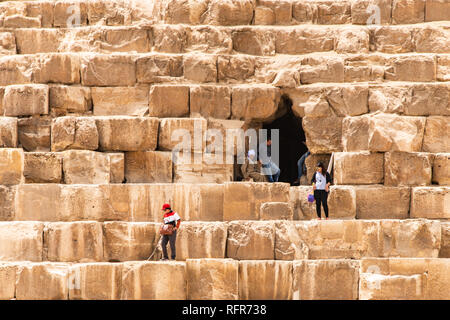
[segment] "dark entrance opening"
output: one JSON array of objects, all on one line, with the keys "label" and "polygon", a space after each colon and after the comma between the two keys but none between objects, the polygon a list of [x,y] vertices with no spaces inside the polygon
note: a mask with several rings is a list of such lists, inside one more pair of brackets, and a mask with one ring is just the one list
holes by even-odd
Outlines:
[{"label": "dark entrance opening", "polygon": [[302,119],[295,116],[292,110],[292,101],[288,96],[284,95],[281,97],[278,110],[281,115],[272,122],[263,125],[263,129],[279,129],[279,166],[281,171],[280,175],[279,182],[284,182],[293,183],[298,177],[298,170],[297,163],[301,156],[308,150],[304,143],[306,140],[304,131],[302,127]]}]

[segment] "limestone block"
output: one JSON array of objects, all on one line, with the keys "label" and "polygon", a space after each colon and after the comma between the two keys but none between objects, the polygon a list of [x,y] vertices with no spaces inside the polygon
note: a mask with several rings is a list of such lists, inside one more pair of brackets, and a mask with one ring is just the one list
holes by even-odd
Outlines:
[{"label": "limestone block", "polygon": [[[87,16],[87,3],[79,1],[56,1],[54,5],[54,17],[53,26],[55,27],[66,28],[88,25]],[[79,17],[78,15],[75,20],[73,16],[74,13],[79,13]]]},{"label": "limestone block", "polygon": [[33,72],[34,82],[39,83],[50,83],[73,84],[80,83],[80,59],[77,54],[67,53],[47,53],[38,55],[38,69]]},{"label": "limestone block", "polygon": [[218,81],[225,81],[237,83],[248,79],[255,75],[255,69],[256,61],[255,57],[248,56],[226,55],[219,56],[217,61],[218,75]]},{"label": "limestone block", "polygon": [[26,4],[26,12],[27,16],[32,17],[36,17],[40,18],[42,27],[47,28],[53,27],[52,26],[54,18],[54,7],[52,2],[29,2],[27,3]]},{"label": "limestone block", "polygon": [[253,55],[275,55],[275,34],[270,30],[266,29],[243,27],[245,28],[234,29],[232,32],[233,49],[238,52],[241,53]]},{"label": "limestone block", "polygon": [[231,182],[224,184],[223,217],[224,221],[243,220],[259,220],[260,216],[261,205],[266,202],[289,202],[289,185],[284,183],[253,183]]},{"label": "limestone block", "polygon": [[316,118],[307,116],[302,119],[302,124],[306,137],[306,143],[311,153],[315,154],[318,153],[328,153],[337,152],[342,150],[342,145],[341,141],[342,137],[342,123],[344,118],[340,117],[329,116],[324,118]]},{"label": "limestone block", "polygon": [[239,299],[246,300],[288,300],[292,299],[292,262],[286,261],[266,261],[239,261]]},{"label": "limestone block", "polygon": [[426,153],[413,153],[391,152],[385,153],[384,166],[384,175],[385,173],[384,181],[385,185],[403,186],[414,185],[422,186],[431,184],[432,170],[434,155]]},{"label": "limestone block", "polygon": [[24,171],[25,183],[62,183],[62,158],[59,154],[55,153],[41,152],[24,152]]},{"label": "limestone block", "polygon": [[16,41],[15,34],[10,32],[0,32],[0,54],[11,55],[17,54],[16,53]]},{"label": "limestone block", "polygon": [[394,113],[401,114],[405,113],[407,106],[411,104],[412,87],[398,86],[393,85],[385,86],[371,86],[369,92],[369,108],[371,112],[380,111],[386,113]]},{"label": "limestone block", "polygon": [[432,168],[433,173],[432,182],[441,185],[450,185],[450,154],[448,153],[444,153],[440,154],[435,154],[434,160],[433,163],[433,170]]},{"label": "limestone block", "polygon": [[423,55],[405,56],[398,56],[390,58],[387,63],[387,67],[385,73],[385,79],[392,81],[410,81],[423,82],[434,81],[436,78],[436,63],[434,57]]},{"label": "limestone block", "polygon": [[450,67],[450,56],[448,55],[439,55],[436,57],[437,61],[437,72],[436,70],[437,76],[437,81],[449,81],[450,79],[449,73]]},{"label": "limestone block", "polygon": [[309,84],[319,82],[344,82],[344,62],[342,58],[335,57],[331,56],[325,56],[321,57],[307,57],[302,60],[302,65],[300,70],[301,84]]},{"label": "limestone block", "polygon": [[412,188],[411,195],[411,209],[410,213],[411,217],[417,218],[438,219],[448,219],[450,216],[450,187],[416,187]]},{"label": "limestone block", "polygon": [[42,261],[43,257],[42,255],[43,247],[43,232],[44,224],[37,222],[0,222],[0,260],[5,261]]},{"label": "limestone block", "polygon": [[369,53],[369,32],[363,29],[350,27],[352,28],[347,28],[339,29],[336,36],[334,46],[334,50],[338,53]]},{"label": "limestone block", "polygon": [[60,151],[72,149],[96,150],[99,146],[99,134],[96,122],[93,118],[87,117],[81,117],[68,116],[64,117],[60,117],[53,119],[51,129],[52,130],[51,141],[52,151]]},{"label": "limestone block", "polygon": [[[384,162],[384,155],[380,153],[358,152],[337,152],[334,156],[334,184],[375,184],[383,182],[384,170],[383,166]],[[358,167],[358,173],[357,175],[354,169],[354,168]]]},{"label": "limestone block", "polygon": [[122,280],[122,264],[102,263],[84,263],[80,264],[75,264],[69,267],[69,300],[117,300],[121,298]]},{"label": "limestone block", "polygon": [[226,255],[227,257],[239,260],[273,260],[275,256],[274,253],[275,233],[274,222],[254,221],[233,221],[228,224],[227,250]]},{"label": "limestone block", "polygon": [[183,61],[182,56],[164,55],[158,54],[142,55],[136,61],[136,78],[139,83],[157,83],[161,82],[172,81],[178,78],[183,76]]},{"label": "limestone block", "polygon": [[104,31],[102,42],[100,43],[100,47],[102,51],[107,52],[124,52],[131,53],[129,52],[137,53],[135,52],[144,53],[148,52],[150,47],[148,33],[146,29],[134,28],[127,26],[112,29],[108,29]]},{"label": "limestone block", "polygon": [[20,148],[0,148],[0,184],[5,185],[9,185],[18,184],[23,182],[24,160],[24,151]]},{"label": "limestone block", "polygon": [[[353,24],[367,25],[372,24],[391,24],[391,9],[392,7],[391,0],[377,0],[373,1],[367,0],[360,1],[351,1],[351,18]],[[378,14],[379,9],[379,18],[374,14]]]},{"label": "limestone block", "polygon": [[206,53],[219,54],[217,53],[230,54],[232,51],[232,47],[231,30],[227,29],[219,28],[208,26],[200,26],[198,27],[191,27],[187,35],[186,51],[196,51]]},{"label": "limestone block", "polygon": [[18,137],[19,143],[25,151],[50,151],[51,147],[51,129],[52,119],[47,117],[31,117],[29,118],[22,118],[18,119]]},{"label": "limestone block", "polygon": [[448,18],[450,14],[450,5],[448,2],[440,0],[426,0],[425,15],[425,22],[433,21],[448,20]]},{"label": "limestone block", "polygon": [[[180,228],[177,232],[176,249],[177,254],[175,259],[180,260],[202,258],[225,258],[225,252],[227,241],[227,225],[223,222],[202,222],[182,222]],[[170,245],[166,248],[169,250]]]},{"label": "limestone block", "polygon": [[48,53],[61,51],[60,48],[62,45],[62,40],[64,36],[62,31],[57,29],[42,29],[39,28],[35,29],[18,29],[14,30],[15,40],[17,47],[17,53],[22,54]]},{"label": "limestone block", "polygon": [[361,261],[361,267],[359,297],[360,300],[374,299],[380,300],[385,299],[394,300],[417,299],[447,299],[450,294],[449,287],[450,280],[448,271],[449,267],[449,263],[448,259],[411,259],[405,258],[399,259],[390,258],[388,259],[365,259]]},{"label": "limestone block", "polygon": [[251,0],[211,0],[208,5],[208,9],[203,20],[203,24],[220,25],[228,26],[235,25],[246,25],[251,24],[253,16],[253,11],[255,6],[255,2]]},{"label": "limestone block", "polygon": [[351,10],[350,3],[346,1],[338,2],[328,0],[324,1],[321,1],[316,4],[315,5],[313,21],[318,24],[345,24],[350,23],[351,19],[350,10]]},{"label": "limestone block", "polygon": [[133,86],[136,81],[136,77],[135,62],[133,56],[127,55],[89,55],[83,56],[81,63],[81,74],[82,84],[86,86]]},{"label": "limestone block", "polygon": [[329,260],[302,260],[293,262],[293,300],[358,300],[359,265],[358,261],[331,259]]},{"label": "limestone block", "polygon": [[103,25],[115,26],[127,24],[130,24],[131,16],[139,10],[139,4],[131,8],[128,2],[122,1],[105,2],[98,0],[95,0],[87,2],[88,16],[88,21],[91,26],[96,24]]},{"label": "limestone block", "polygon": [[280,98],[280,93],[278,88],[266,86],[267,87],[258,87],[241,86],[232,88],[231,107],[232,119],[251,120],[260,121],[270,119],[274,116],[277,109]]},{"label": "limestone block", "polygon": [[411,115],[450,115],[450,102],[449,86],[446,84],[442,84],[438,83],[436,84],[417,84],[413,85],[412,94],[411,105],[406,107],[406,114]]},{"label": "limestone block", "polygon": [[10,221],[14,219],[15,211],[15,200],[16,190],[15,186],[0,186],[0,221]]},{"label": "limestone block", "polygon": [[49,103],[48,92],[49,90],[47,85],[13,85],[5,87],[4,99],[3,103],[4,113],[5,116],[24,116],[31,115],[48,114],[48,107]]},{"label": "limestone block", "polygon": [[110,183],[121,183],[124,181],[125,177],[125,158],[124,153],[111,153],[107,153],[107,154],[109,158],[110,166]]},{"label": "limestone block", "polygon": [[3,147],[15,148],[17,147],[18,139],[18,122],[17,118],[13,117],[0,117],[0,147],[5,148]]},{"label": "limestone block", "polygon": [[0,300],[10,300],[15,298],[16,281],[17,265],[10,263],[6,263],[2,262],[0,265],[0,281],[2,285],[0,289]]},{"label": "limestone block", "polygon": [[433,26],[428,25],[421,28],[413,29],[414,35],[414,43],[416,52],[420,52],[447,53],[450,48],[450,44],[448,39],[450,31],[448,28],[443,27]]},{"label": "limestone block", "polygon": [[[408,29],[403,26],[395,27],[397,26],[378,26],[373,29],[374,44],[374,48],[376,51],[393,54],[397,53],[414,52],[413,39],[412,34],[410,29]],[[406,16],[403,18],[410,18],[410,16]]]},{"label": "limestone block", "polygon": [[369,87],[366,85],[346,85],[342,86],[334,86],[328,89],[326,93],[326,98],[329,104],[333,109],[338,116],[355,116],[363,114],[368,112],[368,103],[367,105],[369,91]]},{"label": "limestone block", "polygon": [[450,152],[450,124],[449,117],[439,116],[431,116],[427,118],[425,127],[425,131],[423,141],[422,151],[435,153],[442,152]]},{"label": "limestone block", "polygon": [[165,2],[165,7],[162,13],[162,18],[165,23],[172,24],[200,24],[202,16],[208,6],[208,1],[200,1],[193,3],[189,1],[184,1],[170,0]]},{"label": "limestone block", "polygon": [[411,191],[409,187],[392,187],[377,185],[372,186],[359,186],[355,188],[356,196],[356,215],[358,219],[406,219],[409,217],[410,197]]},{"label": "limestone block", "polygon": [[292,209],[288,203],[282,202],[269,202],[261,204],[260,210],[260,220],[293,220],[293,213]]},{"label": "limestone block", "polygon": [[91,88],[92,93],[93,115],[98,116],[124,115],[133,116],[144,116],[148,111],[148,87],[145,86],[139,87],[95,87]]},{"label": "limestone block", "polygon": [[300,28],[293,28],[276,30],[275,49],[278,54],[304,54],[316,52],[321,52],[332,51],[334,48],[334,39],[329,30],[323,27],[311,26],[304,27]]},{"label": "limestone block", "polygon": [[188,259],[186,262],[187,300],[237,300],[239,292],[238,282],[239,276],[238,272],[239,262],[231,259]]},{"label": "limestone block", "polygon": [[292,16],[292,3],[288,1],[280,1],[266,0],[258,1],[258,5],[255,10],[254,24],[259,25],[259,24],[268,25],[287,25],[291,24]]},{"label": "limestone block", "polygon": [[95,119],[99,135],[99,146],[100,150],[115,151],[140,151],[155,150],[157,145],[159,122],[157,118],[148,117],[110,116],[112,117],[96,117]]},{"label": "limestone block", "polygon": [[152,223],[144,223],[132,222],[128,223],[122,222],[104,222],[103,228],[104,259],[109,262],[113,261],[146,260],[153,251],[159,238],[159,225]]},{"label": "limestone block", "polygon": [[190,105],[190,117],[199,117],[225,119],[229,118],[231,114],[231,92],[229,87],[225,86],[191,86],[189,95]]},{"label": "limestone block", "polygon": [[207,128],[207,120],[200,118],[165,118],[161,120],[159,134],[158,149],[165,151],[186,151],[187,154],[189,151],[202,152],[205,147],[205,141],[204,134]]},{"label": "limestone block", "polygon": [[217,82],[217,56],[201,55],[185,55],[183,59],[184,78],[190,80],[197,82]]},{"label": "limestone block", "polygon": [[446,222],[441,222],[441,232],[442,236],[441,241],[441,248],[439,254],[439,258],[450,258],[450,223]]},{"label": "limestone block", "polygon": [[103,261],[103,256],[102,225],[98,222],[55,222],[47,224],[44,230],[44,243],[46,255],[43,260],[62,262],[80,262]]},{"label": "limestone block", "polygon": [[4,18],[3,25],[6,28],[19,28],[23,27],[34,28],[40,28],[41,26],[41,22],[40,18],[34,17],[27,17],[19,15],[12,15]]},{"label": "limestone block", "polygon": [[155,85],[150,87],[149,100],[149,116],[157,117],[161,118],[166,117],[183,117],[189,114],[189,86],[169,85]]},{"label": "limestone block", "polygon": [[49,102],[50,110],[57,113],[59,115],[65,115],[68,113],[84,113],[92,110],[91,88],[72,86],[51,86],[49,89]]},{"label": "limestone block", "polygon": [[313,12],[317,10],[313,3],[309,2],[303,2],[297,1],[292,3],[292,16],[297,22],[301,23],[308,22],[312,22],[313,16]]},{"label": "limestone block", "polygon": [[33,263],[20,266],[17,276],[16,291],[16,300],[67,300],[69,296],[68,291],[69,267],[67,264],[59,263]]},{"label": "limestone block", "polygon": [[345,57],[344,66],[344,82],[359,82],[374,81],[381,82],[385,77],[385,69],[387,57],[383,55],[375,54],[369,55],[364,54],[360,55],[353,55]]},{"label": "limestone block", "polygon": [[106,154],[98,152],[85,150],[71,150],[63,152],[63,170],[65,183],[70,184],[106,184],[110,182],[110,157]]},{"label": "limestone block", "polygon": [[417,1],[413,0],[394,0],[392,3],[392,24],[411,24],[424,22],[425,12],[425,0],[421,0]]},{"label": "limestone block", "polygon": [[170,152],[148,151],[138,151],[134,152],[125,152],[125,176],[127,183],[168,183],[172,182],[172,155]]},{"label": "limestone block", "polygon": [[290,221],[275,221],[275,260],[290,260],[309,259],[309,249],[305,242],[303,241],[298,232],[294,223]]},{"label": "limestone block", "polygon": [[124,262],[122,272],[122,290],[121,299],[128,300],[186,300],[186,266],[184,262]]},{"label": "limestone block", "polygon": [[159,52],[172,53],[184,53],[184,45],[186,42],[186,31],[184,27],[179,25],[161,25],[159,26],[154,26],[152,30],[153,34],[153,39],[155,51]]},{"label": "limestone block", "polygon": [[10,56],[4,56],[0,57],[0,67],[2,71],[0,78],[0,85],[4,86],[17,84],[18,83],[26,84],[28,83],[32,83],[32,77],[33,75],[29,68],[30,64],[34,61],[33,57],[29,56],[15,55]]}]

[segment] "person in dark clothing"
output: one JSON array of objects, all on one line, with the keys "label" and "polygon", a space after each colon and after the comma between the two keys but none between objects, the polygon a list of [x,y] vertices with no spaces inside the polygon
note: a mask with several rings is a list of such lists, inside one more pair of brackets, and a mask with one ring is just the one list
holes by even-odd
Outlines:
[{"label": "person in dark clothing", "polygon": [[314,192],[314,196],[316,203],[316,210],[319,221],[321,218],[321,205],[323,206],[326,218],[328,220],[328,209],[327,200],[329,192],[329,187],[331,184],[331,176],[326,170],[323,163],[319,162],[317,165],[316,171],[313,175],[311,182],[313,186]]},{"label": "person in dark clothing", "polygon": [[162,246],[163,256],[162,261],[168,260],[167,243],[170,242],[171,254],[171,259],[175,261],[176,255],[176,247],[175,247],[177,231],[179,228],[181,220],[180,216],[176,212],[172,211],[170,204],[164,204],[162,208],[164,215],[163,219],[165,224],[170,224],[174,226],[173,233],[170,235],[162,235]]}]

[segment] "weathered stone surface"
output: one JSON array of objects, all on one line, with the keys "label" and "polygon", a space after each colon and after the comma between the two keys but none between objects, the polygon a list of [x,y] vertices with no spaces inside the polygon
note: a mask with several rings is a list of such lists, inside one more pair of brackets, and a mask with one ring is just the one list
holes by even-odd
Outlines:
[{"label": "weathered stone surface", "polygon": [[288,300],[292,299],[292,262],[284,261],[266,261],[239,261],[239,299],[246,300]]},{"label": "weathered stone surface", "polygon": [[227,250],[226,255],[227,257],[239,260],[274,260],[275,227],[273,222],[255,221],[233,221],[228,224]]},{"label": "weathered stone surface", "polygon": [[68,116],[64,117],[60,117],[53,119],[52,124],[51,147],[52,151],[61,151],[69,149],[73,149],[96,150],[99,145],[99,135],[96,122],[93,118],[87,117],[81,117]]},{"label": "weathered stone surface", "polygon": [[359,219],[406,219],[409,217],[410,197],[411,191],[409,187],[390,187],[378,185],[372,186],[359,186],[355,188],[356,196],[356,217]]},{"label": "weathered stone surface", "polygon": [[59,115],[65,115],[68,113],[83,113],[87,112],[92,109],[92,103],[91,92],[90,88],[81,87],[73,86],[51,86],[49,89],[49,106],[52,113],[54,112]]},{"label": "weathered stone surface", "polygon": [[[177,252],[176,259],[181,260],[201,258],[225,258],[225,252],[227,241],[227,227],[226,223],[220,222],[202,222],[183,222],[177,232],[176,250]],[[169,250],[170,245],[166,248]],[[204,244],[199,246],[200,243]]]},{"label": "weathered stone surface", "polygon": [[152,54],[150,55],[140,56],[136,61],[136,78],[139,83],[151,83],[168,82],[176,80],[178,78],[183,76],[183,61],[182,56],[165,55],[157,54],[159,55]]},{"label": "weathered stone surface", "polygon": [[105,30],[103,34],[102,40],[99,44],[101,52],[124,52],[131,53],[129,52],[137,53],[135,52],[144,53],[150,51],[150,42],[147,29],[135,28],[128,26]]},{"label": "weathered stone surface", "polygon": [[355,116],[363,114],[368,112],[368,107],[367,102],[369,91],[369,87],[366,85],[345,85],[341,86],[332,86],[330,89],[327,85],[326,99],[330,106],[336,114],[338,116]]},{"label": "weathered stone surface", "polygon": [[24,155],[24,171],[25,183],[61,183],[62,179],[62,158],[59,154],[55,153],[39,152],[25,152]]},{"label": "weathered stone surface", "polygon": [[118,261],[141,260],[146,260],[153,251],[159,238],[158,225],[154,223],[144,223],[132,222],[128,223],[120,222],[104,222],[103,227],[104,259],[107,261]]},{"label": "weathered stone surface", "polygon": [[109,158],[110,166],[110,183],[121,183],[124,181],[125,177],[125,158],[124,153],[115,153],[111,152],[107,154]]},{"label": "weathered stone surface", "polygon": [[358,299],[359,261],[345,260],[338,260],[333,259],[329,260],[309,260],[293,261],[293,299],[298,300],[354,300]]},{"label": "weathered stone surface", "polygon": [[32,57],[28,56],[18,55],[13,55],[9,56],[4,56],[0,57],[0,70],[2,70],[0,77],[0,85],[6,86],[9,85],[13,85],[19,83],[25,84],[32,83],[32,72],[29,72],[29,66],[33,61]]},{"label": "weathered stone surface", "polygon": [[448,222],[441,222],[441,232],[442,236],[441,241],[441,248],[439,254],[439,258],[450,258],[450,223]]},{"label": "weathered stone surface", "polygon": [[411,115],[450,115],[450,94],[449,96],[450,87],[446,84],[434,83],[432,84],[414,84],[412,87],[412,93],[411,104],[406,106],[406,114]]},{"label": "weathered stone surface", "polygon": [[292,260],[309,259],[309,249],[306,243],[302,239],[296,229],[295,224],[290,221],[275,221],[275,260]]},{"label": "weathered stone surface", "polygon": [[293,213],[292,209],[288,203],[282,202],[269,202],[265,203],[262,203],[260,209],[260,220],[293,220]]},{"label": "weathered stone surface", "polygon": [[184,78],[190,80],[197,82],[217,82],[217,56],[201,55],[186,55],[183,59]]},{"label": "weathered stone surface", "polygon": [[136,81],[136,65],[133,56],[127,55],[87,55],[82,57],[81,66],[81,74],[82,84],[86,86],[133,86]]},{"label": "weathered stone surface", "polygon": [[15,213],[15,200],[16,190],[15,186],[0,186],[0,221],[8,221],[13,220]]},{"label": "weathered stone surface", "polygon": [[122,264],[100,263],[84,263],[82,264],[75,264],[70,267],[69,272],[69,300],[117,300],[121,298],[122,280]]},{"label": "weathered stone surface", "polygon": [[0,300],[10,300],[15,298],[16,279],[17,265],[10,263],[6,263],[2,262],[0,265],[0,281],[2,285],[0,289]]},{"label": "weathered stone surface", "polygon": [[196,51],[204,53],[215,53],[230,54],[232,50],[231,30],[227,29],[221,29],[213,27],[207,26],[201,26],[197,27],[191,27],[187,35],[187,42],[185,50],[188,51]]},{"label": "weathered stone surface", "polygon": [[144,86],[139,86],[135,87],[95,87],[91,88],[92,94],[93,114],[96,116],[124,115],[133,116],[144,116],[148,111],[148,87]]},{"label": "weathered stone surface", "polygon": [[412,188],[411,195],[411,208],[410,213],[411,217],[417,218],[438,219],[446,219],[450,218],[450,187],[416,187]]},{"label": "weathered stone surface", "polygon": [[243,220],[259,220],[261,207],[262,203],[269,202],[289,202],[289,185],[284,183],[251,183],[233,182],[224,184],[223,217],[224,221]]},{"label": "weathered stone surface", "polygon": [[18,139],[18,122],[17,118],[13,117],[0,117],[0,147],[5,148],[3,147],[15,148],[17,147]]},{"label": "weathered stone surface", "polygon": [[427,25],[416,29],[414,29],[414,36],[415,52],[420,52],[447,53],[450,47],[450,43],[448,41],[448,36],[450,31],[448,28],[429,25]]},{"label": "weathered stone surface", "polygon": [[413,153],[391,152],[386,152],[384,160],[384,181],[385,185],[401,186],[416,185],[431,185],[432,170],[434,155],[425,153]]},{"label": "weathered stone surface", "polygon": [[239,262],[231,259],[188,259],[186,262],[187,298],[190,300],[237,300],[239,292],[238,283],[239,276],[238,271]]},{"label": "weathered stone surface", "polygon": [[22,118],[18,119],[18,137],[19,143],[25,151],[50,151],[51,147],[51,127],[52,119],[47,117],[31,117],[29,118]]},{"label": "weathered stone surface", "polygon": [[11,55],[16,54],[16,41],[15,34],[14,34],[10,32],[0,32],[0,54]]},{"label": "weathered stone surface", "polygon": [[101,150],[116,151],[140,151],[155,150],[157,145],[159,121],[158,119],[150,117],[138,117],[116,116],[109,117],[96,117],[95,120],[97,126],[99,137],[99,147]]},{"label": "weathered stone surface", "polygon": [[397,53],[401,53],[410,52],[414,51],[413,40],[411,30],[407,29],[403,26],[398,27],[392,26],[378,26],[373,29],[374,44],[374,48],[376,51],[393,54]]},{"label": "weathered stone surface", "polygon": [[17,274],[16,293],[16,300],[67,300],[69,296],[68,293],[69,266],[67,264],[59,263],[31,263],[20,266]]},{"label": "weathered stone surface", "polygon": [[166,117],[183,117],[189,114],[189,86],[169,85],[155,85],[150,87],[149,100],[149,116],[157,117],[161,118]]},{"label": "weathered stone surface", "polygon": [[355,24],[367,25],[372,24],[391,24],[391,9],[392,7],[391,0],[377,0],[373,1],[365,0],[360,1],[351,1],[351,15],[352,23]]},{"label": "weathered stone surface", "polygon": [[206,145],[204,137],[207,127],[207,121],[202,118],[166,118],[161,120],[159,134],[158,149],[165,151],[186,151],[187,154],[191,151],[198,152],[202,152]]},{"label": "weathered stone surface", "polygon": [[311,153],[315,154],[318,153],[328,153],[337,152],[342,150],[342,145],[341,141],[342,137],[342,123],[344,118],[331,116],[323,118],[318,118],[306,116],[302,120],[302,124],[306,137],[306,143]]},{"label": "weathered stone surface", "polygon": [[434,81],[436,78],[436,62],[434,57],[423,55],[405,56],[398,56],[390,58],[385,73],[385,79],[392,81],[410,81],[423,82]]},{"label": "weathered stone surface", "polygon": [[253,17],[253,11],[255,6],[255,2],[251,0],[227,0],[223,1],[217,0],[211,0],[208,5],[208,9],[204,14],[204,18],[202,17],[203,24],[220,25],[246,25],[250,24]]},{"label": "weathered stone surface", "polygon": [[127,183],[168,183],[172,182],[172,155],[170,152],[148,151],[138,151],[134,152],[125,152],[125,176]]},{"label": "weathered stone surface", "polygon": [[24,116],[31,115],[48,114],[48,107],[49,103],[48,92],[49,90],[47,85],[12,85],[5,88],[3,107],[5,116]]},{"label": "weathered stone surface", "polygon": [[41,22],[39,18],[31,17],[26,17],[19,15],[12,15],[4,18],[3,24],[5,28],[18,28],[22,27],[35,28],[40,28],[41,26]]},{"label": "weathered stone surface", "polygon": [[229,118],[231,114],[231,92],[229,87],[223,86],[194,86],[190,88],[189,101],[190,99],[190,117],[198,117],[202,116],[206,118],[213,117],[211,118],[225,119]]},{"label": "weathered stone surface", "polygon": [[450,12],[450,4],[445,1],[437,0],[426,0],[425,21],[425,22],[432,21],[448,20],[448,19]]},{"label": "weathered stone surface", "polygon": [[397,86],[393,85],[385,86],[381,85],[379,86],[371,86],[369,92],[369,108],[371,112],[380,111],[386,113],[394,113],[401,114],[405,113],[407,106],[411,104],[412,88],[411,86]]},{"label": "weathered stone surface", "polygon": [[103,245],[102,224],[98,222],[54,222],[46,224],[44,231],[44,243],[46,256],[44,256],[44,260],[63,262],[80,262],[103,261]]},{"label": "weathered stone surface", "polygon": [[432,116],[427,118],[425,127],[425,131],[423,141],[422,151],[435,153],[440,152],[450,152],[450,124],[449,117]]},{"label": "weathered stone surface", "polygon": [[278,88],[270,87],[239,86],[239,87],[232,87],[231,107],[232,117],[234,119],[249,120],[254,120],[258,121],[271,119],[275,115],[280,97],[280,93]]},{"label": "weathered stone surface", "polygon": [[319,82],[344,82],[344,63],[343,59],[335,56],[320,56],[318,57],[307,57],[302,60],[302,65],[300,70],[301,84],[309,84]]},{"label": "weathered stone surface", "polygon": [[266,25],[286,25],[291,24],[292,16],[292,3],[288,1],[281,1],[265,0],[261,0],[263,1],[258,1],[258,5],[255,9],[254,18],[254,24],[259,25],[259,24]]},{"label": "weathered stone surface", "polygon": [[408,24],[419,23],[424,22],[425,10],[425,0],[417,0],[419,1],[411,0],[394,0],[392,3],[392,24]]},{"label": "weathered stone surface", "polygon": [[43,29],[38,28],[34,29],[14,29],[15,40],[17,48],[17,53],[22,54],[48,53],[62,51],[58,49],[62,48],[62,41],[61,41],[64,37],[63,31],[56,29]]},{"label": "weathered stone surface", "polygon": [[24,160],[24,153],[22,149],[18,148],[0,148],[0,184],[5,185],[9,185],[18,184],[23,182]]},{"label": "weathered stone surface", "polygon": [[307,172],[306,173],[306,181],[307,185],[311,185],[311,180],[316,171],[317,165],[319,161],[323,163],[326,169],[327,167],[328,169],[331,156],[331,154],[310,154],[305,160],[305,164]]},{"label": "weathered stone surface", "polygon": [[[78,1],[56,1],[54,5],[54,17],[53,26],[63,28],[69,28],[73,26],[83,26],[88,24],[87,19],[87,7],[86,2]],[[79,15],[75,18],[72,14],[79,13]]]},{"label": "weathered stone surface", "polygon": [[78,55],[70,53],[49,53],[37,55],[38,68],[33,71],[33,78],[35,83],[50,83],[73,84],[80,83],[80,59]]},{"label": "weathered stone surface", "polygon": [[43,257],[42,255],[43,245],[43,232],[44,224],[37,222],[0,222],[0,260],[5,261],[42,261]]},{"label": "weathered stone surface", "polygon": [[369,53],[369,32],[363,29],[350,27],[346,27],[348,28],[339,29],[336,35],[334,46],[334,50],[338,53]]},{"label": "weathered stone surface", "polygon": [[182,262],[172,262],[168,263],[162,262],[124,262],[122,272],[122,290],[121,299],[132,300],[186,300],[186,265]]},{"label": "weathered stone surface", "polygon": [[312,26],[301,27],[303,28],[298,28],[280,29],[276,31],[275,48],[277,53],[284,54],[305,54],[315,52],[321,52],[332,51],[334,48],[333,38],[328,29],[322,27]]},{"label": "weathered stone surface", "polygon": [[[338,152],[334,154],[334,184],[375,184],[383,182],[384,174],[384,155],[381,153],[357,152]],[[358,173],[356,173],[355,168],[358,168]]]},{"label": "weathered stone surface", "polygon": [[449,268],[449,259],[397,259],[390,258],[386,259],[365,259],[360,262],[360,275],[359,298],[361,300],[373,299],[380,300],[387,299],[391,300],[420,299],[447,299],[450,294],[449,283],[450,285]]},{"label": "weathered stone surface", "polygon": [[255,70],[256,58],[249,56],[245,56],[229,55],[223,56],[219,56],[217,61],[218,71],[218,80],[236,83],[241,82],[251,77],[255,74]]},{"label": "weathered stone surface", "polygon": [[233,49],[238,52],[246,54],[255,55],[275,55],[275,34],[269,29],[259,28],[255,28],[243,27],[245,28],[234,29],[232,32]]},{"label": "weathered stone surface", "polygon": [[186,31],[184,27],[179,25],[158,25],[153,27],[152,31],[153,35],[154,46],[155,50],[159,52],[174,53],[184,53],[184,45],[186,42]]},{"label": "weathered stone surface", "polygon": [[71,150],[63,152],[63,170],[65,183],[70,184],[105,184],[109,183],[111,178],[110,173],[110,157],[106,154],[98,152],[85,150]]},{"label": "weathered stone surface", "polygon": [[435,154],[434,160],[433,163],[433,168],[432,170],[433,174],[432,178],[432,182],[441,185],[450,185],[450,154],[448,153],[443,153],[441,154]]}]

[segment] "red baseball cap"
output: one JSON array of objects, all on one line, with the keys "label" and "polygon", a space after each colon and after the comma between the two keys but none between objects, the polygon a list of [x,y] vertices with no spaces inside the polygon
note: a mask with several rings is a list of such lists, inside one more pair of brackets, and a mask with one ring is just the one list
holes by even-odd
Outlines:
[{"label": "red baseball cap", "polygon": [[170,204],[167,204],[167,203],[163,205],[162,210],[171,209],[171,208]]}]

